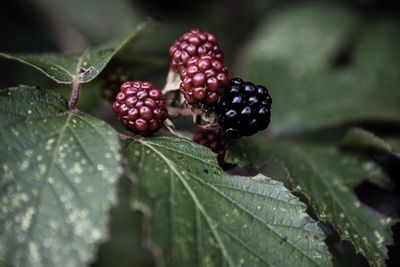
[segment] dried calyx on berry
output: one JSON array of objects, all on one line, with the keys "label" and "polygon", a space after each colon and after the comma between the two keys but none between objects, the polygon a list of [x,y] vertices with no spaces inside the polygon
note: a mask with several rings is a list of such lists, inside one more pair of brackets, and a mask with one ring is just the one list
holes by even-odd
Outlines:
[{"label": "dried calyx on berry", "polygon": [[226,90],[218,105],[218,121],[224,133],[228,136],[234,138],[238,138],[242,136],[249,136],[267,128],[270,122],[272,100],[267,89],[261,85],[257,85],[257,86],[250,82],[245,82],[239,78],[231,79],[230,84]]},{"label": "dried calyx on berry", "polygon": [[130,71],[123,68],[118,68],[112,70],[107,73],[104,86],[101,91],[101,97],[106,100],[112,103],[114,100],[120,89],[120,86],[125,82],[133,79],[133,75]]},{"label": "dried calyx on berry", "polygon": [[164,98],[160,90],[156,89],[151,82],[145,82],[136,81],[132,82],[126,82],[120,86],[120,91],[117,95],[114,103],[113,104],[113,110],[126,129],[136,134],[145,135],[149,135],[157,131],[161,127],[168,116],[168,112],[165,106]]},{"label": "dried calyx on berry", "polygon": [[193,137],[193,141],[209,148],[215,153],[217,154],[217,159],[219,164],[222,169],[227,170],[235,166],[235,165],[225,162],[226,146],[225,142],[221,133],[216,131],[204,129],[200,129],[195,133]]},{"label": "dried calyx on berry", "polygon": [[216,104],[221,96],[223,95],[225,87],[227,87],[229,83],[228,72],[227,68],[217,59],[209,55],[204,55],[202,56],[196,56],[192,57],[187,61],[187,65],[180,70],[180,77],[182,81],[180,85],[180,89],[188,103],[192,105],[199,104],[207,106],[211,106]]},{"label": "dried calyx on berry", "polygon": [[169,52],[172,61],[170,67],[176,71],[179,71],[181,67],[185,66],[190,57],[195,56],[210,55],[221,62],[223,62],[223,54],[219,46],[217,39],[213,34],[203,31],[196,28],[184,34],[170,47]]}]

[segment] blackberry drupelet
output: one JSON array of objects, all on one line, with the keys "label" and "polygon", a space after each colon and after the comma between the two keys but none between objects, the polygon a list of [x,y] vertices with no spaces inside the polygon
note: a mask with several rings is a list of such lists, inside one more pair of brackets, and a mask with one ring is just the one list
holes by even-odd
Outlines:
[{"label": "blackberry drupelet", "polygon": [[241,78],[230,79],[230,85],[225,91],[224,95],[221,99],[218,106],[218,121],[224,133],[231,138],[238,138],[242,136],[249,136],[267,128],[270,122],[271,108],[272,100],[267,89],[261,85],[257,85],[257,86],[250,82],[244,82]]},{"label": "blackberry drupelet", "polygon": [[181,68],[180,73],[180,77],[182,81],[180,85],[180,89],[186,100],[189,104],[202,104],[208,106],[215,105],[223,94],[226,87],[229,85],[228,72],[227,68],[217,59],[209,55],[204,55],[199,57],[197,56],[191,57],[188,61],[186,67]]},{"label": "blackberry drupelet", "polygon": [[171,68],[179,72],[181,67],[185,66],[190,57],[195,56],[210,55],[212,56],[221,62],[223,62],[223,54],[220,48],[216,37],[211,33],[206,32],[196,28],[184,34],[170,47],[169,52],[171,59]]},{"label": "blackberry drupelet", "polygon": [[153,84],[149,82],[144,82],[136,81],[132,82],[128,81],[121,85],[120,91],[117,95],[114,103],[113,104],[113,110],[126,129],[134,133],[142,135],[150,135],[158,130],[163,124],[163,123],[168,116],[168,112],[165,106],[164,98],[160,90],[154,88]]}]

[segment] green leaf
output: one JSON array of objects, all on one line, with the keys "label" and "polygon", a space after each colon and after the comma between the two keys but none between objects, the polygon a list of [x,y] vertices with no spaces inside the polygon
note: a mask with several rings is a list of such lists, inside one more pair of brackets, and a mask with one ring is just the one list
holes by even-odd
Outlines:
[{"label": "green leaf", "polygon": [[[286,62],[290,61],[291,65],[294,70],[319,70],[327,67],[331,59],[352,32],[352,28],[360,19],[344,6],[323,3],[317,4],[313,3],[307,4],[303,4],[290,6],[290,7],[270,16],[263,22],[258,30],[255,34],[254,39],[250,45],[246,54],[248,62],[256,60],[265,61],[269,60]],[[265,78],[270,78],[268,74]],[[251,69],[247,72],[251,73]]]},{"label": "green leaf", "polygon": [[[130,31],[133,25],[143,18],[139,13],[139,9],[136,4],[129,0],[114,0],[111,5],[109,0],[87,0],[83,1],[77,0],[37,0],[32,3],[43,15],[47,16],[55,23],[62,24],[56,26],[60,27],[64,26],[68,30],[72,30],[82,34],[91,41],[96,42],[106,40],[110,37],[121,32]],[[90,15],[84,14],[90,11]]]},{"label": "green leaf", "polygon": [[[392,148],[392,146],[397,144],[391,144],[380,138],[372,133],[360,128],[354,128],[349,131],[341,141],[340,146],[343,151],[353,152],[355,154],[363,157],[364,158],[373,160],[380,163],[386,175],[378,176],[380,178],[373,181],[383,186],[389,188],[393,187],[393,183],[389,176],[393,175],[393,171],[389,166],[394,165],[393,166],[400,163],[400,154],[396,153]],[[390,164],[386,163],[382,161],[391,162]]]},{"label": "green leaf", "polygon": [[287,190],[281,183],[260,175],[253,177],[229,176],[220,169],[213,153],[207,149],[184,139],[164,137],[126,141],[125,154],[127,169],[136,179],[135,207],[144,211],[148,219],[148,238],[154,249],[160,256],[165,266],[192,266],[196,265],[223,266],[331,266],[331,257],[323,241],[324,234],[314,221],[305,212],[306,206]]},{"label": "green leaf", "polygon": [[397,49],[400,42],[400,35],[399,20],[388,17],[384,19],[377,20],[373,23],[365,23],[363,28],[360,30],[359,39],[355,48],[354,54],[355,58],[355,64],[367,74],[369,79],[378,83],[385,83],[385,77],[390,78],[387,82],[392,81],[394,77],[398,76],[399,67],[398,62],[400,58],[400,51]]},{"label": "green leaf", "polygon": [[391,154],[396,157],[398,157],[393,151],[390,145],[380,138],[372,133],[367,131],[360,128],[352,128],[346,135],[341,142],[341,147],[348,149],[351,149],[359,151],[377,151],[386,152]]},{"label": "green leaf", "polygon": [[[393,21],[363,21],[350,10],[340,6],[329,4],[313,5],[297,5],[283,10],[267,19],[260,27],[244,53],[243,60],[240,64],[243,75],[247,79],[259,84],[263,84],[269,88],[273,100],[271,128],[279,133],[292,134],[351,123],[362,120],[393,120],[399,122],[400,112],[398,105],[400,101],[399,78],[399,51],[395,48],[400,46],[400,28],[398,23]],[[335,58],[347,53],[348,60],[347,65],[341,66],[335,65]]]},{"label": "green leaf", "polygon": [[321,146],[301,145],[276,141],[274,142],[268,141],[261,136],[257,136],[231,144],[228,151],[228,158],[234,162],[244,164],[252,164],[259,166],[271,161],[283,162],[287,168],[295,191],[301,192],[307,196],[311,204],[315,209],[320,219],[332,223],[343,239],[351,241],[355,246],[357,251],[363,254],[368,260],[372,266],[383,266],[387,257],[387,246],[393,244],[392,233],[390,228],[393,223],[392,219],[376,212],[360,202],[352,191],[353,187],[370,175],[371,163],[361,164],[356,158],[339,154],[336,149]]},{"label": "green leaf", "polygon": [[69,113],[66,99],[54,93],[29,87],[19,87],[0,91],[0,175],[0,259],[16,266],[83,266],[92,260],[96,245],[107,237],[108,209],[115,200],[114,185],[121,172],[118,162],[119,145],[117,136],[113,129],[101,121],[83,113]]},{"label": "green leaf", "polygon": [[87,50],[81,53],[77,53],[66,55],[55,53],[31,54],[9,53],[0,53],[0,56],[21,62],[39,70],[58,83],[69,84],[74,82],[85,83],[92,81],[105,67],[116,53],[118,52],[147,28],[149,22],[143,22],[137,26],[133,32],[129,34]]},{"label": "green leaf", "polygon": [[397,153],[398,155],[400,152],[399,152],[400,150],[400,139],[398,138],[388,138],[387,141],[390,145]]}]

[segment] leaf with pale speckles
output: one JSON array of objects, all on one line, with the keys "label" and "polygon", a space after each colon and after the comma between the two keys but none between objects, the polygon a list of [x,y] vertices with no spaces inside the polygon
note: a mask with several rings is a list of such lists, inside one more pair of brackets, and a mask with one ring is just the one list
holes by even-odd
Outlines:
[{"label": "leaf with pale speckles", "polygon": [[228,151],[228,160],[242,164],[252,164],[258,167],[271,161],[283,162],[287,167],[295,191],[303,192],[309,199],[311,204],[315,209],[320,219],[332,223],[343,239],[351,241],[355,245],[356,249],[366,257],[372,266],[383,266],[387,257],[387,246],[393,244],[391,226],[395,222],[390,218],[380,214],[360,202],[357,198],[352,189],[365,178],[375,175],[381,175],[370,170],[375,170],[372,163],[363,164],[356,158],[346,155],[342,155],[333,147],[314,146],[280,142],[271,142],[261,136],[256,136],[230,144]]},{"label": "leaf with pale speckles", "polygon": [[116,133],[102,121],[81,113],[69,113],[66,99],[54,93],[29,87],[18,87],[0,91],[0,244],[0,260],[6,262],[12,266],[85,266],[93,257],[97,243],[105,239],[107,234],[108,208],[115,200],[114,189],[115,183],[120,173],[118,158],[119,145]]},{"label": "leaf with pale speckles", "polygon": [[124,150],[128,171],[136,184],[135,207],[144,211],[148,222],[148,240],[165,266],[323,266],[331,266],[331,256],[324,242],[324,234],[313,219],[307,215],[305,205],[280,183],[262,175],[251,177],[229,176],[220,169],[213,153],[208,149],[184,139],[167,137],[157,137],[126,141]]},{"label": "leaf with pale speckles", "polygon": [[103,70],[114,55],[146,29],[149,22],[146,21],[138,25],[133,32],[129,34],[87,50],[83,52],[67,55],[56,53],[30,54],[10,53],[0,53],[0,57],[11,59],[28,65],[44,73],[44,74],[58,83],[66,84],[70,84],[77,80],[81,83],[86,83],[91,81]]}]

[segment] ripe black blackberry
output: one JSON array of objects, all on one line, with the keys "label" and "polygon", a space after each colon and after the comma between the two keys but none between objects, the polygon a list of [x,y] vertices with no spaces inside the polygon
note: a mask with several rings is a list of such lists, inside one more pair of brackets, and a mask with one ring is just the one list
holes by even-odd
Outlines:
[{"label": "ripe black blackberry", "polygon": [[209,55],[204,55],[202,56],[194,56],[189,59],[186,66],[181,68],[180,73],[180,77],[182,81],[180,85],[180,89],[186,100],[189,104],[200,104],[208,106],[215,105],[223,94],[225,87],[227,87],[229,83],[228,76],[228,70],[219,60]]},{"label": "ripe black blackberry", "polygon": [[193,141],[209,148],[215,153],[217,154],[217,159],[219,164],[222,169],[227,170],[235,166],[235,165],[225,162],[226,146],[225,142],[221,133],[211,130],[204,129],[199,129],[194,135],[193,137]]},{"label": "ripe black blackberry", "polygon": [[216,37],[211,33],[206,32],[196,28],[195,28],[190,31],[184,34],[178,39],[174,43],[170,48],[169,52],[171,59],[171,68],[175,70],[175,71],[179,71],[181,67],[185,66],[190,57],[195,56],[210,55],[212,56],[221,62],[223,62],[223,54],[220,48]]},{"label": "ripe black blackberry", "polygon": [[113,104],[113,110],[126,129],[134,133],[142,135],[149,135],[157,131],[161,127],[168,116],[168,112],[165,106],[164,98],[160,90],[155,88],[152,83],[136,81],[132,82],[128,81],[121,85],[120,91],[117,95],[114,103]]},{"label": "ripe black blackberry", "polygon": [[107,73],[104,86],[101,91],[101,97],[111,103],[113,102],[120,89],[120,86],[125,82],[133,79],[133,76],[131,72],[123,68],[119,68],[111,70]]},{"label": "ripe black blackberry", "polygon": [[272,100],[266,88],[261,85],[257,85],[257,86],[250,82],[244,82],[241,78],[230,79],[230,85],[225,90],[225,94],[221,99],[218,106],[218,121],[224,133],[228,136],[234,138],[238,138],[242,136],[249,136],[267,128],[270,122],[271,108]]}]

